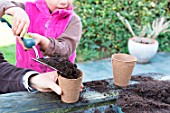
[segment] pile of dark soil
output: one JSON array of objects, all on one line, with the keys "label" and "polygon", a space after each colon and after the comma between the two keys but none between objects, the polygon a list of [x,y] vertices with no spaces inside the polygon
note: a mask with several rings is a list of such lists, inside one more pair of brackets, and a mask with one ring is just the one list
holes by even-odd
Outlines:
[{"label": "pile of dark soil", "polygon": [[[168,81],[164,81],[154,80],[152,77],[148,76],[132,76],[131,80],[139,82],[137,84],[129,85],[128,87],[122,88],[113,85],[110,80],[106,80],[94,81],[83,83],[85,87],[89,87],[91,89],[101,93],[106,93],[106,94],[110,93],[110,91],[118,90],[120,91],[119,94],[116,104],[117,105],[121,108],[124,113],[170,113],[170,82]],[[98,109],[96,109],[95,113],[100,113],[102,112]],[[116,111],[111,108],[109,108],[106,110],[105,108],[105,112],[108,110],[111,110]]]},{"label": "pile of dark soil", "polygon": [[58,70],[58,73],[62,76],[66,78],[73,79],[75,79],[79,77],[80,70],[78,68],[77,70],[77,65],[70,62],[67,57],[66,57],[59,55],[54,55],[49,58],[39,58],[38,60],[53,67]]},{"label": "pile of dark soil", "polygon": [[112,89],[113,91],[113,86],[109,84],[109,82],[105,80],[101,80],[99,81],[94,81],[83,83],[83,84],[85,87],[89,87],[91,89],[101,93],[109,93]]},{"label": "pile of dark soil", "polygon": [[170,82],[168,81],[162,81],[154,80],[150,77],[134,76],[131,80],[139,81],[139,84],[137,84],[131,85],[126,88],[122,88],[117,101],[117,105],[121,107],[123,112],[128,113],[170,113]]},{"label": "pile of dark soil", "polygon": [[[84,87],[82,93],[89,92],[93,92],[93,91],[101,93],[103,96],[109,95],[113,95],[114,91],[118,94],[117,90],[116,92],[113,85],[113,83],[110,83],[114,80],[112,79],[109,79],[105,80],[94,81],[84,82],[83,85]],[[85,98],[80,97],[79,100],[79,101],[83,103],[87,103],[90,101]],[[90,94],[93,95],[93,93]]]}]

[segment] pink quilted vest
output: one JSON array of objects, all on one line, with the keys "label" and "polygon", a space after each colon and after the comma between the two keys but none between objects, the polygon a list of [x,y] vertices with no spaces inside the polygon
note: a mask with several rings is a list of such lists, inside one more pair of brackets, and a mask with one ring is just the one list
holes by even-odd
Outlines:
[{"label": "pink quilted vest", "polygon": [[[73,12],[73,8],[71,6],[69,10],[62,9],[57,11],[51,14],[50,13],[47,5],[44,0],[37,0],[35,3],[29,2],[28,1],[25,5],[25,9],[30,19],[30,25],[28,31],[28,32],[37,33],[44,36],[48,37],[52,37],[56,39],[58,38],[58,36],[62,34],[65,30],[72,16]],[[16,66],[24,68],[27,68],[32,69],[41,73],[46,72],[52,71],[51,69],[46,66],[43,65],[32,60],[31,57],[36,58],[35,51],[32,49],[28,51],[24,51],[24,50],[21,45],[17,42],[16,47]],[[72,62],[74,62],[76,56],[76,52],[75,52],[70,56],[69,60]],[[40,58],[44,57],[40,50],[39,46],[36,46]]]}]

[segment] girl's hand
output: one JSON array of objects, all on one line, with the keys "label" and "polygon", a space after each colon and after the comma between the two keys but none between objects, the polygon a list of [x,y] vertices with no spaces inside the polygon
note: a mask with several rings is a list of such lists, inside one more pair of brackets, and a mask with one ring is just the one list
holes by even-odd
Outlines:
[{"label": "girl's hand", "polygon": [[30,37],[32,37],[35,41],[37,46],[38,44],[42,49],[46,50],[50,43],[50,40],[46,37],[43,36],[36,33],[28,33]]},{"label": "girl's hand", "polygon": [[26,12],[22,9],[18,7],[15,7],[13,8],[14,12],[13,17],[12,30],[14,34],[14,35],[22,37],[27,33],[29,25],[30,25],[30,20]]},{"label": "girl's hand", "polygon": [[[38,44],[42,49],[46,50],[46,49],[48,46],[50,42],[51,41],[47,38],[43,36],[36,33],[28,33],[29,36],[35,40],[37,46]],[[29,48],[26,48],[22,40],[22,37],[17,37],[18,42],[21,44],[24,50],[29,50]]]},{"label": "girl's hand", "polygon": [[43,36],[36,33],[28,33],[29,36],[35,40],[36,44],[36,45],[40,45],[43,40],[45,40],[46,37]]}]

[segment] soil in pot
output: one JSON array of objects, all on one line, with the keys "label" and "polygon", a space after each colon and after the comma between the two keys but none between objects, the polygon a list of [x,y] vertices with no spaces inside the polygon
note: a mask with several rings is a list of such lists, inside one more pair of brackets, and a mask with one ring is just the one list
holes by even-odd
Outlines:
[{"label": "soil in pot", "polygon": [[117,103],[122,109],[123,112],[128,113],[170,113],[170,82],[168,81],[162,81],[154,80],[150,77],[133,76],[131,80],[139,81],[140,82],[139,84],[131,85],[126,88],[123,88],[119,95]]},{"label": "soil in pot", "polygon": [[51,66],[55,68],[61,72],[63,73],[59,73],[60,75],[66,78],[71,79],[77,79],[79,76],[80,71],[77,69],[77,65],[70,62],[67,57],[66,57],[59,55],[55,54],[57,55],[54,55],[49,58],[39,58],[38,60]]},{"label": "soil in pot", "polygon": [[146,44],[153,44],[154,42],[154,40],[149,38],[137,37],[139,38],[133,38],[132,40],[137,43]]},{"label": "soil in pot", "polygon": [[58,70],[58,74],[60,75],[58,78],[57,84],[61,87],[62,91],[61,100],[65,103],[73,103],[78,101],[80,92],[80,87],[82,82],[83,72],[82,74],[81,70],[77,69],[77,65],[70,62],[67,57],[66,57],[59,55],[55,54],[49,58],[43,58],[37,59],[40,61]]}]

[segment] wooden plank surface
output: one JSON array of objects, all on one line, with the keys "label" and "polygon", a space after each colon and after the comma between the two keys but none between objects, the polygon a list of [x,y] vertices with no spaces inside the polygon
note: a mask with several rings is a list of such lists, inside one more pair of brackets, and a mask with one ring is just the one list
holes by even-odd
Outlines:
[{"label": "wooden plank surface", "polygon": [[[120,89],[115,89],[113,83],[113,78],[112,78],[104,80],[94,81],[83,83],[85,87],[82,93],[81,93],[79,101],[75,103],[69,104],[63,103],[58,95],[54,93],[37,93],[35,94],[27,92],[20,92],[5,94],[0,95],[0,113],[26,113],[24,112],[31,113],[41,113],[48,112],[63,113],[72,112],[77,113],[77,111],[93,111],[93,108],[97,107],[102,108],[102,106],[105,107],[109,105],[113,105],[115,103],[119,93]],[[166,75],[157,73],[148,73],[146,74],[140,74],[138,75],[145,76],[151,76],[155,79],[160,80],[170,80],[170,75]],[[130,81],[130,84],[138,83],[134,81]]]},{"label": "wooden plank surface", "polygon": [[110,89],[108,93],[102,93],[97,91],[92,88],[88,87],[85,86],[85,88],[83,92],[81,94],[79,101],[75,103],[69,104],[64,103],[61,101],[59,96],[56,95],[58,94],[52,93],[37,93],[35,94],[27,92],[20,92],[5,94],[0,95],[0,113],[12,113],[10,112],[22,113],[26,112],[33,113],[52,112],[61,113],[71,112],[79,110],[83,110],[87,109],[104,105],[107,105],[115,103],[116,100],[118,95],[118,91],[116,90],[114,90],[112,79],[107,79]]}]

